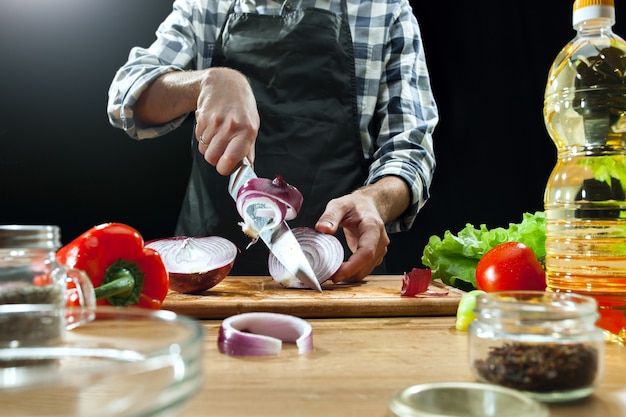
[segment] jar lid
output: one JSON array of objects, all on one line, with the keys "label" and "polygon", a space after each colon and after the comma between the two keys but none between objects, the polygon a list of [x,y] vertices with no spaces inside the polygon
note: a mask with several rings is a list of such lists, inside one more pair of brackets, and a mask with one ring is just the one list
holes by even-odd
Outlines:
[{"label": "jar lid", "polygon": [[61,246],[60,231],[59,226],[43,225],[0,225],[0,248],[22,248],[45,249],[56,250]]},{"label": "jar lid", "polygon": [[573,17],[572,22],[574,27],[582,22],[587,20],[601,18],[609,20],[611,26],[615,24],[615,11],[614,0],[575,0],[573,7]]},{"label": "jar lid", "polygon": [[545,405],[516,390],[486,383],[458,382],[440,382],[415,385],[397,393],[390,399],[388,406],[391,415],[398,417],[486,417],[490,416],[507,417],[523,416],[528,417],[549,417],[549,412]]}]

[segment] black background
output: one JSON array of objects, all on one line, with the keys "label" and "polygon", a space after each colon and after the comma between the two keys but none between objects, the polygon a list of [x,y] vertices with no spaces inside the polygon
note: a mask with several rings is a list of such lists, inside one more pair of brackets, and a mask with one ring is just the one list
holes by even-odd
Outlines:
[{"label": "black background", "polygon": [[[172,0],[1,0],[0,13],[0,224],[59,224],[65,243],[94,225],[110,221],[124,222],[138,229],[146,239],[172,235],[189,170],[190,122],[171,134],[153,140],[136,141],[109,125],[106,113],[107,91],[116,69],[125,61],[131,46],[151,44],[157,25],[170,12]],[[572,1],[520,2],[485,1],[477,2],[412,1],[421,26],[434,92],[442,118],[434,136],[438,165],[429,200],[411,232],[393,235],[388,259],[393,272],[400,273],[420,264],[421,253],[430,235],[459,230],[468,222],[496,227],[519,221],[523,212],[541,210],[545,185],[557,155],[543,124],[542,101],[547,72],[556,54],[575,34],[571,26]],[[626,6],[618,4],[616,32],[626,34]]]}]

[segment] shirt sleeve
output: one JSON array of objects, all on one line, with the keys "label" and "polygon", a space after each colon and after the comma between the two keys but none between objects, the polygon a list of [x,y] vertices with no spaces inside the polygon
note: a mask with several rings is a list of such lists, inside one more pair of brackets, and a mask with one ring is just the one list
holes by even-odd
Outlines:
[{"label": "shirt sleeve", "polygon": [[[131,49],[127,61],[116,73],[109,89],[107,111],[110,123],[115,127],[121,128],[131,137],[137,139],[153,138],[169,132],[180,126],[186,117],[186,114],[161,126],[143,126],[134,119],[134,108],[138,98],[147,86],[162,75],[171,72],[198,68],[197,49],[197,33],[208,33],[199,29],[198,22],[211,20],[207,19],[202,20],[199,15],[206,7],[193,9],[193,2],[203,0],[175,0],[171,14],[159,25],[156,34],[156,39],[148,48],[136,47]],[[203,40],[199,45],[208,45]],[[200,64],[205,66],[205,61]]]},{"label": "shirt sleeve", "polygon": [[436,163],[434,153],[432,135],[438,121],[438,111],[432,92],[419,25],[407,1],[402,3],[396,18],[390,29],[390,35],[384,62],[384,69],[377,100],[376,111],[379,127],[373,158],[366,183],[371,184],[386,176],[393,175],[402,178],[408,184],[411,194],[410,206],[400,218],[386,225],[387,231],[391,233],[405,231],[411,228],[418,213],[430,196],[429,191]]}]

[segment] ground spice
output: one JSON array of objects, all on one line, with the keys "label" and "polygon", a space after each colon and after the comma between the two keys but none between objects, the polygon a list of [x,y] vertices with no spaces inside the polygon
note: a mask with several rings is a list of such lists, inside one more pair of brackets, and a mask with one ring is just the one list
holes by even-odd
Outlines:
[{"label": "ground spice", "polygon": [[38,286],[17,282],[0,284],[0,306],[10,304],[45,305],[50,305],[57,307],[51,310],[47,309],[29,311],[3,312],[0,316],[0,346],[14,346],[40,344],[55,340],[61,335],[63,326],[62,318],[63,312],[58,307],[63,305],[63,295],[61,289],[58,285]]},{"label": "ground spice", "polygon": [[558,344],[554,343],[542,344],[516,343],[506,343],[499,347],[492,347],[485,359],[476,360],[474,364],[479,374],[485,381],[514,389],[540,393],[544,392],[569,391],[588,387],[592,385],[595,380],[598,369],[598,352],[596,348],[581,343],[575,344]]}]

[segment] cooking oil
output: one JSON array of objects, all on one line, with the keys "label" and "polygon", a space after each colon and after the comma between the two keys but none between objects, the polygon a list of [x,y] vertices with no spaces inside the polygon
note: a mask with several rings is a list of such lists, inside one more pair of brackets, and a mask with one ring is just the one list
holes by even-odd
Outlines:
[{"label": "cooking oil", "polygon": [[612,31],[615,20],[614,0],[577,0],[574,4],[573,25],[577,32],[575,37],[560,51],[550,70],[545,94],[544,118],[547,129],[557,148],[558,159],[547,185],[544,198],[546,217],[546,274],[548,290],[556,292],[575,292],[593,296],[597,300],[600,315],[599,326],[604,329],[609,340],[626,344],[626,42]]}]

